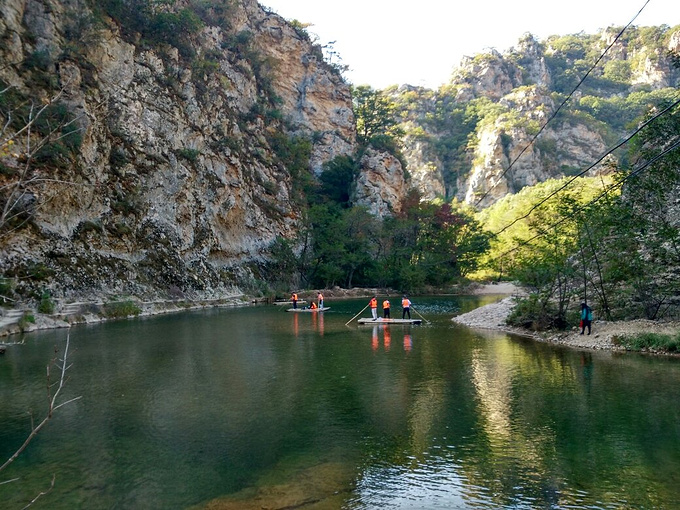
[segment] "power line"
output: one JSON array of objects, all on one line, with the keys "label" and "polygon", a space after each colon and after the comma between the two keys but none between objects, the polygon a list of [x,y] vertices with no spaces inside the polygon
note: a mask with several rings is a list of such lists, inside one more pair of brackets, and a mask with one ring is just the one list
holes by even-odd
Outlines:
[{"label": "power line", "polygon": [[635,21],[651,0],[647,0],[643,6],[625,27],[621,30],[613,41],[609,45],[581,79],[579,82],[545,123],[544,123],[536,134],[501,174],[496,180],[495,184],[484,193],[473,206],[477,207],[500,182],[500,181],[515,164],[524,153],[536,140],[548,125],[552,121],[580,87],[586,79],[622,35],[627,28]]},{"label": "power line", "polygon": [[582,211],[606,196],[615,189],[623,186],[625,182],[638,175],[650,166],[676,149],[680,147],[680,139],[672,145],[637,169],[618,182],[610,186],[594,199],[587,203],[575,209],[572,214],[567,215],[556,222],[550,225],[541,232],[526,240],[519,242],[518,245],[494,258],[490,262],[501,259],[507,255],[516,251],[521,247],[530,243],[536,239],[544,236],[548,230],[553,229],[568,220],[573,218],[577,213]]},{"label": "power line", "polygon": [[640,125],[634,132],[618,143],[606,152],[596,161],[573,177],[562,186],[555,190],[540,201],[532,206],[524,215],[517,218],[494,234],[498,235],[502,233],[522,219],[525,219],[535,210],[550,199],[568,187],[578,178],[583,176],[601,162],[609,155],[628,142],[642,130],[655,120],[664,115],[680,103],[680,98],[672,104]]}]

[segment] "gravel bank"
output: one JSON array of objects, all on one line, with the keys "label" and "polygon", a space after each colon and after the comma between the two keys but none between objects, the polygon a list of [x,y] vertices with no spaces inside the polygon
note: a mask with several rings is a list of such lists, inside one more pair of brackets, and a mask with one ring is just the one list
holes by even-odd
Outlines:
[{"label": "gravel bank", "polygon": [[[652,332],[660,334],[676,334],[680,329],[680,322],[660,322],[647,320],[621,321],[612,322],[593,320],[591,335],[580,335],[580,331],[576,326],[569,331],[557,332],[533,332],[523,329],[508,326],[505,322],[514,305],[516,296],[521,295],[520,290],[510,284],[505,290],[510,290],[513,295],[504,298],[498,302],[484,306],[453,318],[454,322],[473,328],[497,330],[532,338],[539,341],[558,344],[576,348],[598,350],[625,351],[614,342],[617,337],[647,332]],[[480,294],[489,293],[489,289],[498,289],[497,285],[487,285]]]}]

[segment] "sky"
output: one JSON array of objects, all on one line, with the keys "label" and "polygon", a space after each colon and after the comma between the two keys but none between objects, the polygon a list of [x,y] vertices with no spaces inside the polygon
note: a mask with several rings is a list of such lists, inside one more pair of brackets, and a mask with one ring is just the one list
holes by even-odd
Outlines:
[{"label": "sky", "polygon": [[680,0],[572,0],[557,2],[542,0],[335,0],[258,0],[284,18],[312,24],[307,31],[318,36],[320,45],[335,41],[333,46],[350,70],[343,75],[354,85],[367,84],[379,89],[392,85],[409,84],[435,88],[448,81],[452,71],[460,63],[462,56],[472,56],[492,48],[502,52],[514,46],[524,33],[530,32],[540,40],[552,35],[564,35],[582,32],[593,35],[600,29],[611,26],[624,27],[645,6],[633,24],[637,26],[680,25]]}]

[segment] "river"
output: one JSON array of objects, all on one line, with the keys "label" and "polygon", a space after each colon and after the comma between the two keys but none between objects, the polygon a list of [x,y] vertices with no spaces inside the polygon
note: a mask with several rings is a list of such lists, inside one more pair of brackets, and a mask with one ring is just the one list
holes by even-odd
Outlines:
[{"label": "river", "polygon": [[322,314],[291,314],[276,306],[217,309],[127,320],[26,335],[23,345],[11,346],[0,360],[0,461],[10,457],[30,431],[32,410],[36,419],[45,415],[45,364],[70,336],[72,366],[62,398],[82,397],[59,410],[17,461],[0,474],[0,480],[19,479],[0,485],[0,508],[21,508],[55,481],[54,488],[31,508],[68,509],[302,508],[309,509],[447,508],[522,509],[680,508],[680,360],[637,355],[579,351],[552,346],[497,332],[469,329],[452,323],[451,317],[498,297],[413,297],[415,309],[429,321],[419,326],[374,326],[344,325],[368,300],[326,301],[331,310]]}]

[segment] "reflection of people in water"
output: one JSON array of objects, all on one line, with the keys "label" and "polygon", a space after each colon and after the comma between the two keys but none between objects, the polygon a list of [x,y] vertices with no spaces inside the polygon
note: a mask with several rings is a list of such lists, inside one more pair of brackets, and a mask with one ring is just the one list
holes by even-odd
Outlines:
[{"label": "reflection of people in water", "polygon": [[388,326],[384,326],[383,330],[383,334],[384,346],[386,350],[389,350],[391,342],[391,336],[390,331]]},{"label": "reflection of people in water", "polygon": [[294,329],[294,333],[297,338],[299,334],[299,327],[298,320],[299,314],[297,313],[293,313],[293,320],[294,324],[293,325]]},{"label": "reflection of people in water", "polygon": [[372,338],[372,347],[373,351],[377,351],[379,345],[378,334],[378,329],[377,325],[373,327]]},{"label": "reflection of people in water", "polygon": [[411,351],[412,347],[412,338],[410,334],[406,333],[404,335],[404,350],[407,351]]},{"label": "reflection of people in water", "polygon": [[[319,316],[319,332],[322,337],[324,334],[324,315],[323,313],[319,313],[318,316]],[[313,314],[316,315],[317,315],[317,314]]]}]

